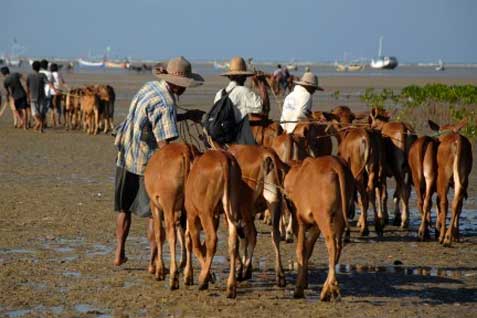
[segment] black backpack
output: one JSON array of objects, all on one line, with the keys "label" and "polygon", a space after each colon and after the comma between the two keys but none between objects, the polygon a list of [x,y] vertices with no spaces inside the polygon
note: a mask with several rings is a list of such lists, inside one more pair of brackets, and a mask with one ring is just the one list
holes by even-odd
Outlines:
[{"label": "black backpack", "polygon": [[239,126],[236,122],[234,108],[235,107],[229,97],[230,92],[228,93],[223,89],[221,97],[213,106],[211,110],[207,113],[203,122],[203,125],[208,135],[216,142],[223,144],[234,142],[237,136]]}]

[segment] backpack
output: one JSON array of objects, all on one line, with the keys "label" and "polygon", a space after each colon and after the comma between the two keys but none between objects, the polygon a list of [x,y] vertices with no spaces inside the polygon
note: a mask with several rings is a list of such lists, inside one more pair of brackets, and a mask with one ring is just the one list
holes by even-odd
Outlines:
[{"label": "backpack", "polygon": [[230,143],[236,140],[238,129],[235,117],[234,106],[228,95],[230,94],[223,89],[221,98],[217,101],[206,115],[204,120],[203,125],[208,135],[215,141],[222,144]]}]

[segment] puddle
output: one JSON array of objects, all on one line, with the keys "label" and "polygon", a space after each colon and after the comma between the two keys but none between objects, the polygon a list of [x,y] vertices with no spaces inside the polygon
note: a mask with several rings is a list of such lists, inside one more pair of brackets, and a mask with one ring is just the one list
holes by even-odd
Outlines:
[{"label": "puddle", "polygon": [[78,304],[74,306],[74,309],[78,312],[84,314],[93,314],[96,316],[94,317],[105,318],[112,317],[112,315],[111,314],[102,312],[102,310],[100,310],[90,305],[86,304]]},{"label": "puddle", "polygon": [[100,244],[93,244],[92,249],[86,253],[86,255],[91,256],[102,256],[107,255],[112,253],[113,249],[112,247]]},{"label": "puddle", "polygon": [[37,315],[44,316],[46,313],[48,317],[49,316],[51,316],[47,314],[59,315],[63,313],[64,311],[64,307],[62,306],[58,306],[46,307],[42,305],[35,307],[31,309],[20,309],[9,311],[5,313],[7,317],[11,318],[18,317],[23,317],[27,315],[30,316],[39,316]]},{"label": "puddle", "polygon": [[81,277],[81,273],[80,272],[70,271],[65,271],[63,274],[63,276],[70,277]]},{"label": "puddle", "polygon": [[21,317],[25,315],[30,313],[30,310],[26,309],[21,309],[19,310],[15,310],[6,312],[7,317],[12,318],[17,317]]},{"label": "puddle", "polygon": [[375,266],[356,264],[338,264],[336,267],[336,272],[341,274],[354,273],[385,273],[406,275],[439,277],[456,278],[460,278],[464,276],[468,277],[469,276],[477,275],[477,271],[467,270],[463,270],[448,268],[444,268],[425,266],[420,267],[404,266]]},{"label": "puddle", "polygon": [[32,254],[36,253],[32,250],[24,249],[15,249],[1,248],[0,251],[0,255],[13,254]]}]

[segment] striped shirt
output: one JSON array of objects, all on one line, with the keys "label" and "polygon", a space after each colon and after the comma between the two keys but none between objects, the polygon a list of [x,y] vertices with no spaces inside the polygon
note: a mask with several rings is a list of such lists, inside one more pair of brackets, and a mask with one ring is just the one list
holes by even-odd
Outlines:
[{"label": "striped shirt", "polygon": [[175,106],[175,100],[164,80],[147,82],[133,98],[126,118],[119,126],[115,140],[115,144],[118,150],[117,162],[117,166],[125,168],[129,172],[139,175],[143,175],[147,163],[150,158],[158,146],[158,141],[171,140],[177,138],[178,134]]}]

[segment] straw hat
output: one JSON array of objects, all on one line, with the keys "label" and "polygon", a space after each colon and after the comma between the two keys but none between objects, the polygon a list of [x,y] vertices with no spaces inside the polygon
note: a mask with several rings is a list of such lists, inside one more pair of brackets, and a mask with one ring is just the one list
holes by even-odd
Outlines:
[{"label": "straw hat", "polygon": [[251,76],[255,74],[254,72],[248,71],[247,72],[247,67],[245,62],[243,58],[238,56],[231,58],[230,64],[229,71],[225,73],[221,74],[221,76],[241,75],[242,76]]},{"label": "straw hat", "polygon": [[305,72],[301,78],[300,80],[296,81],[293,82],[298,85],[311,87],[321,91],[324,89],[319,86],[318,85],[318,77],[312,73],[310,72]]},{"label": "straw hat", "polygon": [[193,87],[201,85],[205,80],[198,74],[192,73],[191,69],[191,65],[189,61],[184,58],[185,57],[180,56],[172,59],[167,63],[167,66],[163,63],[156,64],[153,69],[153,74],[157,77],[175,85],[182,87]]}]

